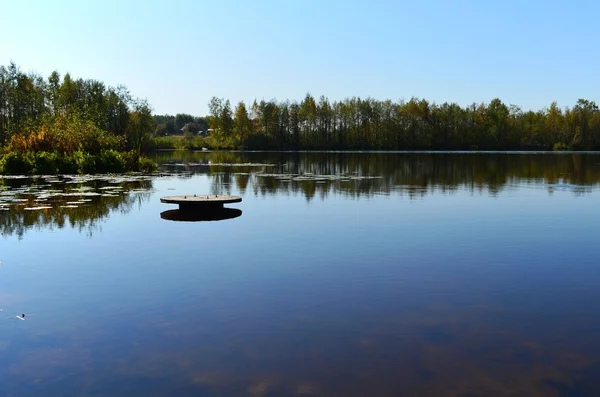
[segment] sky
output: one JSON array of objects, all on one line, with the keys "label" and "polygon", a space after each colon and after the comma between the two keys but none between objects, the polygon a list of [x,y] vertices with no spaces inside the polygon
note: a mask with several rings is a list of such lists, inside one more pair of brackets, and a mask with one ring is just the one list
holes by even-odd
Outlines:
[{"label": "sky", "polygon": [[207,115],[209,102],[212,96],[229,99],[234,107],[240,100],[250,104],[255,100],[301,101],[307,93],[339,101],[354,96],[396,101],[416,97],[438,103],[455,102],[463,106],[499,98],[505,103],[536,111],[556,100],[560,106],[573,106],[578,98],[600,100],[600,32],[597,27],[600,1],[435,0],[403,1],[303,0],[207,1],[195,0],[146,1],[134,0],[75,1],[71,0],[0,0],[0,66],[13,61],[24,71],[34,71],[46,77],[54,70],[78,78],[93,78],[111,86],[125,85],[134,96],[148,99],[156,114],[188,113],[198,116]]}]

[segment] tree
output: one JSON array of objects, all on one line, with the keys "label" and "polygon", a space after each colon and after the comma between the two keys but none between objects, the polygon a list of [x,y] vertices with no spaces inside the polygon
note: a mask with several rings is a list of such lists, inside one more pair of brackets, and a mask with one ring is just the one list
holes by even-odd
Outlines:
[{"label": "tree", "polygon": [[133,111],[131,114],[127,129],[128,144],[137,154],[141,153],[143,146],[151,132],[154,125],[154,121],[152,115],[152,109],[146,100],[138,100],[133,105]]},{"label": "tree", "polygon": [[194,117],[192,115],[179,113],[175,117],[175,127],[177,131],[179,131],[188,123],[190,123],[194,121]]},{"label": "tree", "polygon": [[211,137],[213,144],[217,147],[227,147],[228,144],[231,144],[231,140],[233,133],[233,128],[234,122],[230,102],[229,100],[223,100],[214,96],[209,103],[209,110],[210,114],[209,119],[209,124],[212,130]]},{"label": "tree", "polygon": [[194,117],[194,119],[193,123],[197,124],[199,127],[200,131],[205,131],[209,129],[209,124],[208,120],[204,117]]},{"label": "tree", "polygon": [[580,98],[572,110],[571,117],[574,134],[572,145],[578,148],[586,148],[590,146],[591,141],[593,141],[590,136],[590,122],[598,111],[598,107],[595,102]]},{"label": "tree", "polygon": [[509,111],[507,106],[503,104],[501,100],[495,97],[488,105],[486,111],[486,118],[488,126],[488,134],[492,142],[496,142],[493,144],[501,148],[505,145],[507,131]]},{"label": "tree", "polygon": [[60,85],[60,75],[57,71],[53,71],[48,79],[48,101],[51,107],[53,115],[55,116],[59,114],[59,109],[60,103],[59,105]]},{"label": "tree", "polygon": [[222,143],[226,145],[231,142],[233,134],[233,126],[234,126],[232,109],[231,108],[230,101],[226,100],[222,107],[219,115],[220,121],[219,123],[221,128],[220,135],[222,138]]},{"label": "tree", "polygon": [[244,102],[239,102],[235,109],[234,124],[234,138],[237,145],[243,145],[248,137],[250,136],[252,129],[252,124],[248,116],[248,113]]}]

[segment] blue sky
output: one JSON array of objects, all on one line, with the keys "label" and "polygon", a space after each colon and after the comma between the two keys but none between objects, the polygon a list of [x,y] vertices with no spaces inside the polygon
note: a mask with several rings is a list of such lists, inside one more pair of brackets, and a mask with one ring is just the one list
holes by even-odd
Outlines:
[{"label": "blue sky", "polygon": [[556,100],[560,106],[572,106],[579,97],[600,101],[600,34],[597,27],[600,3],[592,1],[485,1],[448,0],[392,1],[312,1],[259,0],[253,1],[208,1],[174,0],[169,1],[111,0],[91,2],[64,0],[4,1],[0,8],[0,64],[7,65],[12,59],[25,71],[33,70],[47,76],[54,70],[74,76],[101,80],[110,85],[124,84],[134,96],[148,98],[157,114],[186,112],[204,116],[211,96],[217,96],[248,103],[255,99],[300,100],[309,92],[316,97],[324,95],[333,100],[354,96],[397,100],[414,96],[439,103],[447,101],[467,105],[474,102],[488,102],[495,97],[527,109],[540,109]]}]

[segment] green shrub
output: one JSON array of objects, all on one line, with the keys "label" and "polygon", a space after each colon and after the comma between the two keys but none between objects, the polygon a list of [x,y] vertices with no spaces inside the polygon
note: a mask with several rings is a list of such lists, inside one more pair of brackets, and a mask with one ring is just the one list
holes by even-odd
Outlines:
[{"label": "green shrub", "polygon": [[570,148],[567,144],[560,142],[562,143],[555,143],[553,146],[553,151],[566,151],[571,150],[571,146]]},{"label": "green shrub", "polygon": [[155,137],[148,140],[145,147],[146,150],[167,150],[182,149],[182,138],[178,137]]},{"label": "green shrub", "polygon": [[96,160],[94,155],[79,150],[75,152],[74,151],[73,155],[77,168],[78,173],[87,174],[92,174],[96,172]]},{"label": "green shrub", "polygon": [[35,167],[33,171],[34,174],[51,175],[56,174],[59,172],[57,164],[57,154],[53,152],[39,152],[35,154]]},{"label": "green shrub", "polygon": [[114,150],[105,150],[96,155],[96,168],[95,172],[100,173],[123,173],[126,169],[124,160],[120,153]]},{"label": "green shrub", "polygon": [[31,174],[35,167],[35,159],[32,152],[26,153],[10,152],[5,154],[0,161],[0,170],[5,174],[11,174],[15,175],[22,174]]},{"label": "green shrub", "polygon": [[79,173],[79,169],[75,153],[70,155],[57,153],[56,155],[55,162],[57,170],[57,173],[64,174],[74,174]]},{"label": "green shrub", "polygon": [[199,150],[203,148],[208,146],[208,139],[198,136],[194,136],[192,137],[187,137],[183,139],[183,145],[185,149],[192,150]]},{"label": "green shrub", "polygon": [[139,171],[146,172],[151,172],[156,170],[157,168],[157,164],[150,159],[146,157],[142,156],[140,156],[138,160],[138,167]]},{"label": "green shrub", "polygon": [[121,157],[124,163],[124,166],[125,170],[130,171],[138,171],[139,169],[139,154],[134,150],[130,150],[132,151],[125,152],[121,152]]},{"label": "green shrub", "polygon": [[120,152],[113,150],[105,150],[96,155],[78,150],[70,154],[55,152],[9,152],[0,158],[0,174],[10,174],[14,175],[25,174],[41,174],[45,175],[62,174],[70,174],[121,173],[129,171],[139,171],[150,172],[156,170],[157,166],[154,162],[146,157],[140,156],[134,151],[126,152]]}]

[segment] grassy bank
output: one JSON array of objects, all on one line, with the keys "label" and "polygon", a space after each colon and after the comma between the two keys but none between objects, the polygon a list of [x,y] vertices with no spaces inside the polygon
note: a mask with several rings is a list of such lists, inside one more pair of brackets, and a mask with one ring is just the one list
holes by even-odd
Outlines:
[{"label": "grassy bank", "polygon": [[[149,152],[160,150],[200,150],[204,149],[215,150],[248,150],[271,151],[326,151],[330,150],[335,151],[348,151],[365,150],[369,151],[369,149],[342,148],[336,147],[319,147],[299,148],[291,145],[280,147],[264,143],[266,140],[259,141],[257,138],[255,141],[249,140],[251,145],[236,147],[232,145],[215,145],[211,138],[194,137],[190,139],[182,136],[166,136],[164,137],[155,137],[148,139],[145,146],[145,150]],[[510,149],[500,149],[500,151],[576,151],[577,149],[570,145],[559,143],[550,147],[539,145],[523,145]],[[472,146],[468,148],[454,149],[444,149],[443,147],[422,149],[404,148],[392,150],[440,151],[455,150],[480,151],[479,147]],[[481,149],[485,151],[486,147]],[[370,149],[372,150],[381,150],[379,149]]]},{"label": "grassy bank", "polygon": [[88,174],[111,173],[119,173],[139,171],[148,172],[156,169],[156,164],[146,157],[137,155],[136,151],[121,152],[114,150],[105,150],[95,154],[78,151],[71,153],[61,153],[56,151],[26,152],[9,152],[0,157],[0,174],[15,175],[42,174],[46,175],[57,174]]},{"label": "grassy bank", "polygon": [[200,150],[204,148],[213,149],[213,146],[210,138],[205,138],[197,136],[190,137],[180,136],[166,136],[162,137],[154,137],[149,139],[144,148],[149,151],[162,150]]}]

